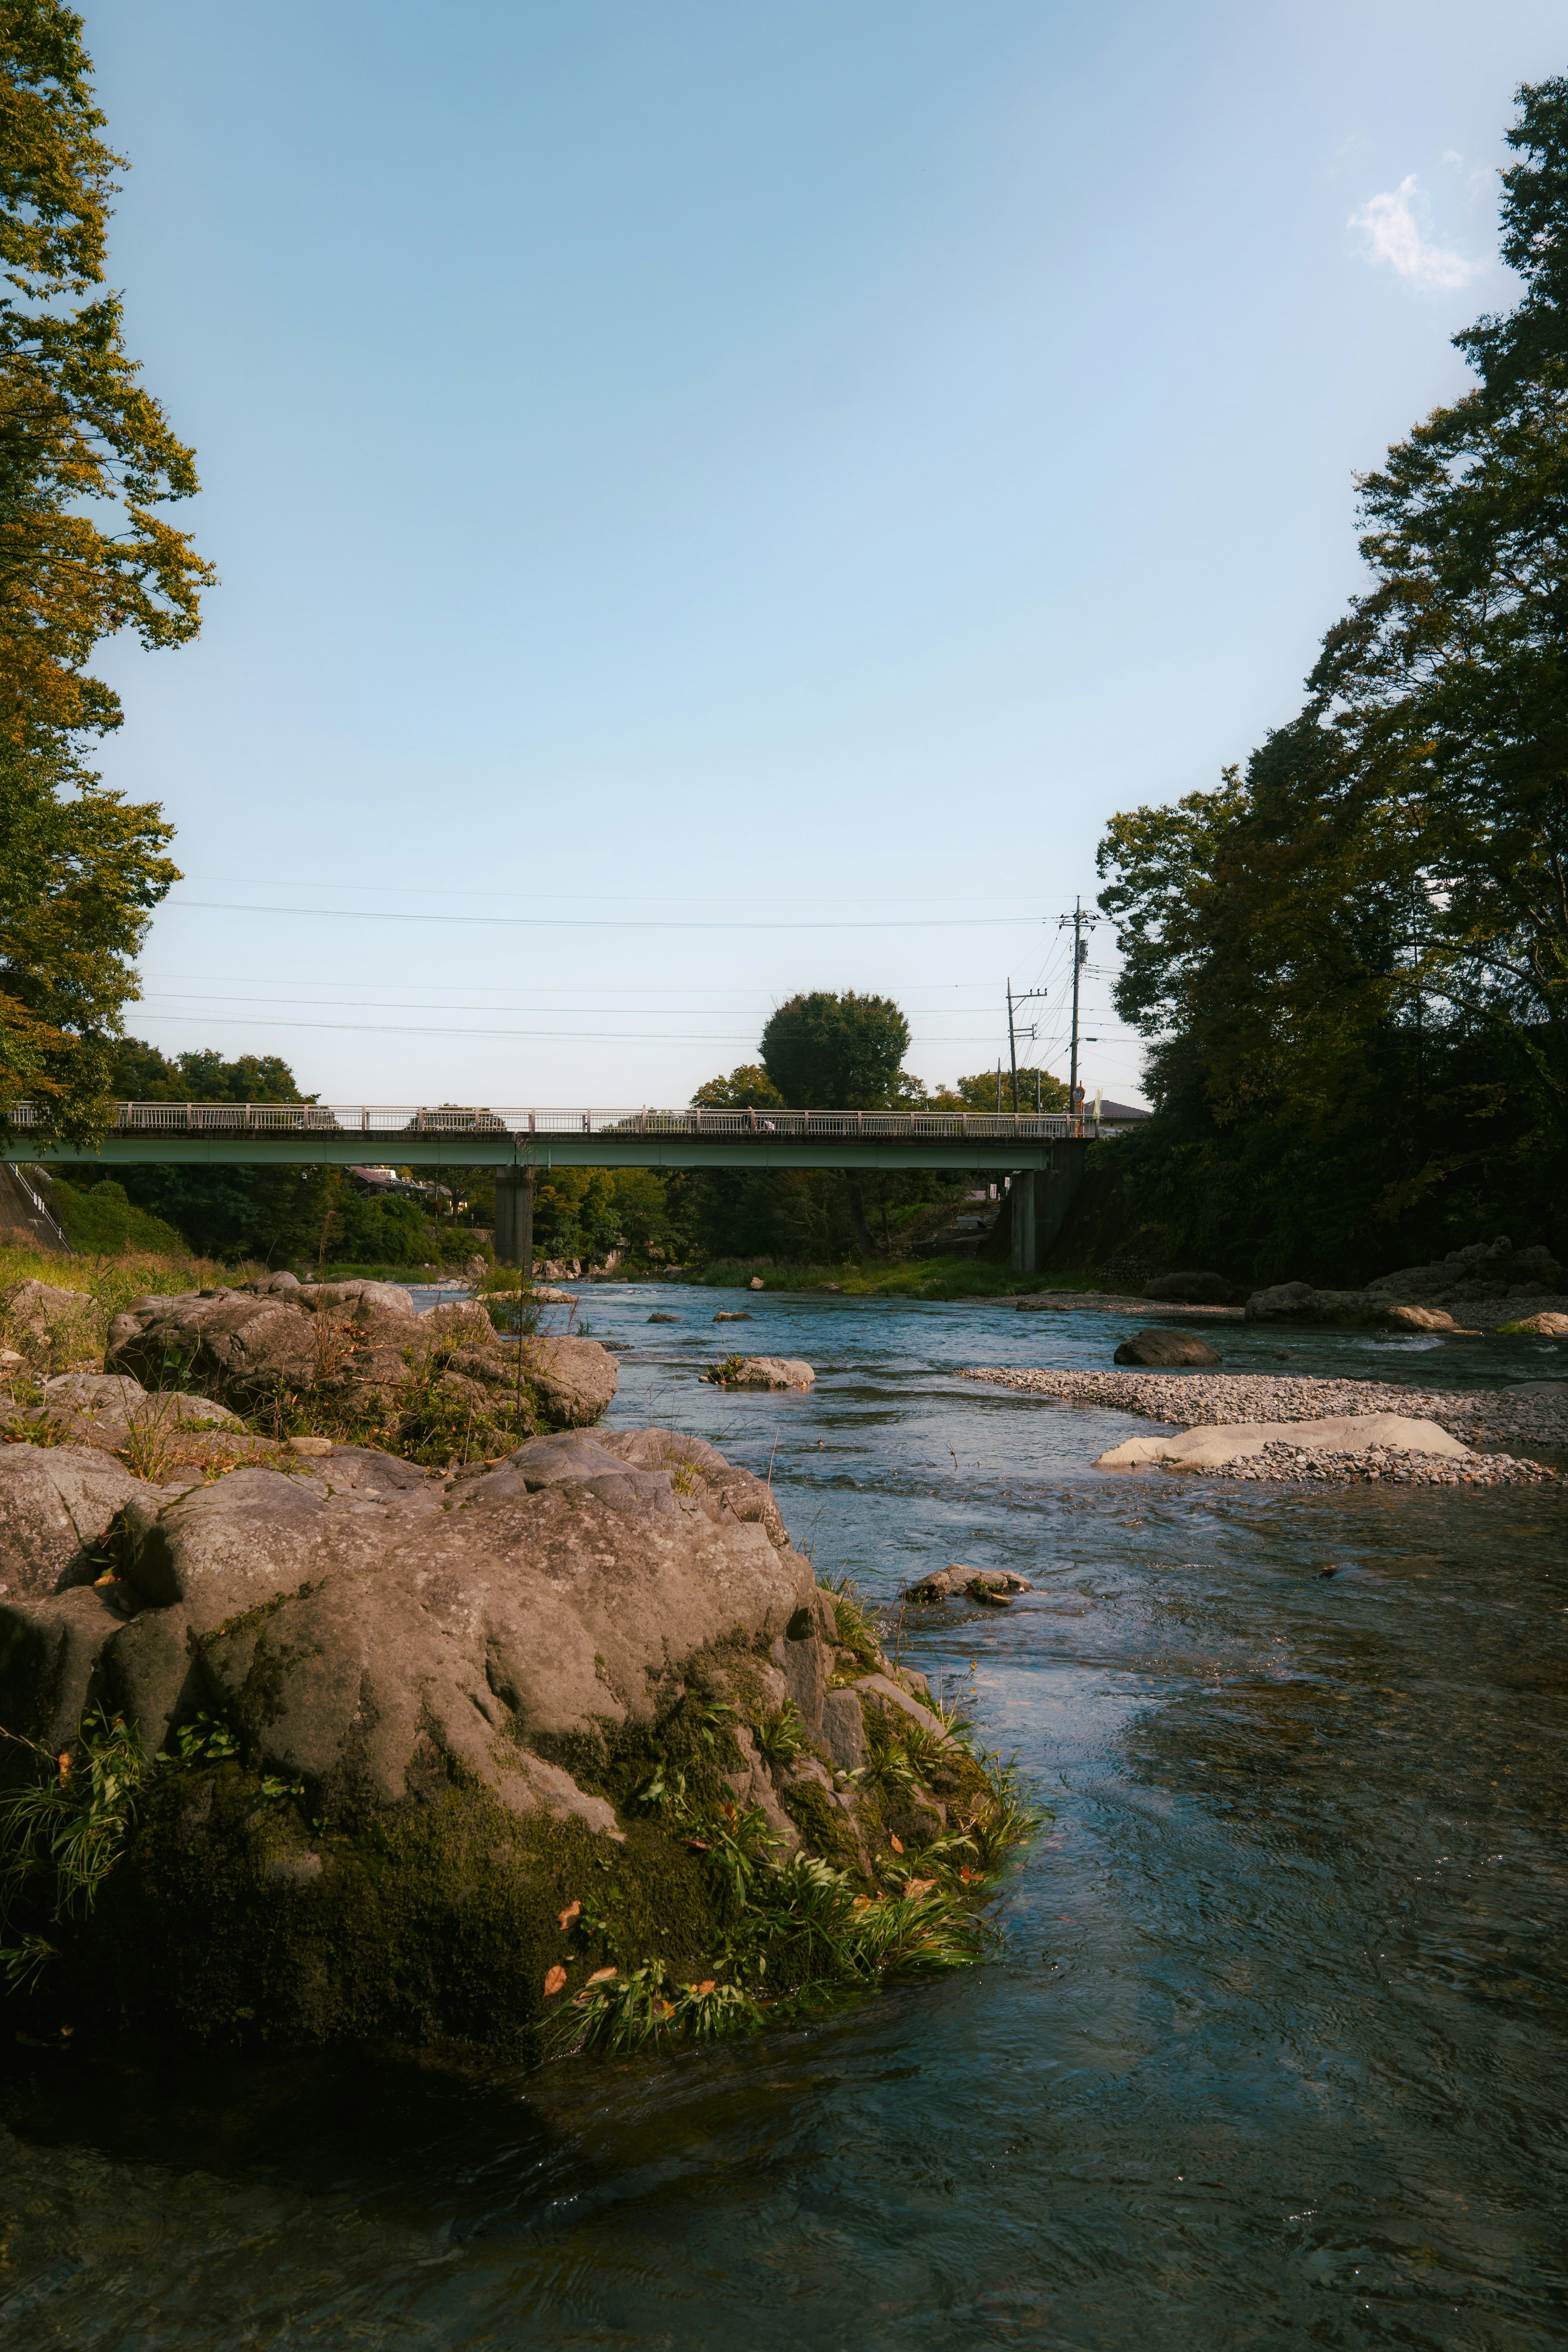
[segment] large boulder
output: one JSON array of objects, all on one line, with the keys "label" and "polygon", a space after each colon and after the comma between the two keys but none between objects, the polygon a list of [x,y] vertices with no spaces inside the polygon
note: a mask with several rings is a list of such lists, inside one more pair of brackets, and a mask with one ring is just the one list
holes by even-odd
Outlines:
[{"label": "large boulder", "polygon": [[[44,1526],[40,1477],[70,1500],[93,1474],[100,1479],[78,1517],[110,1536],[116,1571],[76,1585],[63,1532],[30,1575],[29,1598],[0,1601],[0,1723],[52,1753],[70,1747],[89,1709],[116,1712],[146,1754],[167,1758],[145,1786],[131,1851],[90,1916],[63,1928],[58,2000],[76,1993],[95,2017],[180,2021],[205,2033],[511,2032],[569,1984],[586,1993],[605,1950],[702,1968],[731,1932],[731,1880],[702,1859],[728,1822],[746,1822],[748,1872],[795,1847],[860,1874],[868,1902],[911,1871],[920,1845],[985,1815],[984,1773],[949,1737],[921,1680],[840,1641],[839,1606],[790,1543],[770,1487],[698,1438],[647,1429],[563,1432],[524,1443],[496,1466],[446,1475],[367,1447],[340,1446],[290,1475],[255,1467],[179,1489],[103,1484],[100,1463],[23,1462],[34,1448],[0,1448],[0,1486],[19,1497],[14,1519]],[[882,1781],[865,1768],[907,1748],[908,1759]]]},{"label": "large boulder", "polygon": [[1390,1301],[1373,1297],[1364,1290],[1320,1290],[1303,1282],[1291,1282],[1266,1287],[1252,1294],[1246,1302],[1245,1316],[1247,1322],[1289,1322],[1310,1325],[1370,1325],[1384,1320]]},{"label": "large boulder", "polygon": [[[0,1601],[31,1601],[98,1579],[109,1570],[112,1529],[119,1516],[132,1501],[156,1498],[160,1493],[100,1450],[19,1443],[0,1450]],[[10,1722],[1,1710],[0,1722]]]},{"label": "large boulder", "polygon": [[1153,1278],[1143,1286],[1143,1297],[1169,1304],[1229,1305],[1241,1303],[1245,1297],[1244,1290],[1215,1272],[1174,1272]]},{"label": "large boulder", "polygon": [[1442,1325],[1415,1324],[1405,1310],[1414,1306],[1435,1311],[1457,1306],[1466,1308],[1465,1324],[1494,1328],[1514,1299],[1522,1302],[1514,1312],[1526,1318],[1542,1300],[1556,1295],[1562,1285],[1562,1266],[1542,1245],[1516,1250],[1507,1236],[1489,1244],[1478,1244],[1452,1253],[1444,1260],[1384,1275],[1356,1289],[1316,1288],[1301,1281],[1271,1286],[1254,1293],[1245,1304],[1247,1321],[1331,1325],[1440,1328]]},{"label": "large boulder", "polygon": [[1475,1244],[1449,1254],[1442,1260],[1403,1269],[1374,1278],[1367,1286],[1370,1291],[1410,1301],[1442,1297],[1461,1301],[1554,1293],[1562,1288],[1563,1268],[1542,1244],[1516,1249],[1508,1237],[1500,1237],[1489,1244]]},{"label": "large boulder", "polygon": [[535,1336],[503,1345],[483,1308],[463,1302],[416,1316],[407,1292],[396,1286],[354,1282],[267,1289],[216,1289],[137,1300],[110,1326],[106,1369],[129,1373],[151,1388],[179,1386],[205,1393],[282,1432],[288,1415],[303,1405],[342,1435],[378,1436],[438,1452],[447,1438],[466,1456],[472,1428],[526,1433],[539,1424],[579,1426],[600,1417],[616,1391],[613,1358],[595,1341]]},{"label": "large boulder", "polygon": [[1118,1345],[1112,1360],[1117,1364],[1158,1368],[1214,1367],[1223,1364],[1223,1357],[1205,1340],[1191,1331],[1147,1328]]}]

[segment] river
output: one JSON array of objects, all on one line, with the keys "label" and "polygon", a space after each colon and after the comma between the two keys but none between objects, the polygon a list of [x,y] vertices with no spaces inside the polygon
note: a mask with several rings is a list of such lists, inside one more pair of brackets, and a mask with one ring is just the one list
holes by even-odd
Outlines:
[{"label": "river", "polygon": [[[795,1542],[885,1602],[932,1564],[1010,1565],[1036,1586],[1006,1612],[958,1604],[905,1618],[901,1654],[969,1703],[987,1745],[1021,1756],[1055,1817],[1006,1886],[996,1958],[963,1978],[888,1990],[814,2024],[646,2062],[578,2062],[535,2074],[394,2054],[7,2053],[0,2119],[0,2318],[8,2352],[237,2352],[237,2347],[818,2352],[1022,2345],[1075,2352],[1238,2352],[1263,2346],[1515,2352],[1564,2341],[1563,1666],[1568,1649],[1568,1503],[1549,1490],[1279,1489],[1091,1471],[1092,1457],[1145,1423],[958,1381],[963,1364],[1107,1365],[1124,1320],[779,1294],[751,1301],[751,1324],[711,1327],[726,1293],[631,1284],[585,1293],[590,1332],[623,1346],[616,1419],[695,1429],[773,1478]],[[1210,1332],[1235,1370],[1360,1370],[1426,1386],[1568,1372],[1568,1349],[1258,1331]],[[731,1349],[805,1356],[820,1378],[806,1394],[742,1396],[700,1385],[700,1362]]]}]

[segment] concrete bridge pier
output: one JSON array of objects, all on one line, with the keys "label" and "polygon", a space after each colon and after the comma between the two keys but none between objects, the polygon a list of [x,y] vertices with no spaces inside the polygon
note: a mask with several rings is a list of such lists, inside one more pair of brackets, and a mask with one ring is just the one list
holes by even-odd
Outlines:
[{"label": "concrete bridge pier", "polygon": [[1015,1276],[1031,1276],[1039,1273],[1062,1228],[1084,1172],[1088,1140],[1064,1139],[1053,1143],[1047,1166],[1042,1170],[1015,1171],[1010,1179],[1011,1225],[1009,1271]]},{"label": "concrete bridge pier", "polygon": [[533,1274],[533,1220],[535,1170],[531,1166],[497,1170],[494,1250],[499,1262],[518,1267],[528,1280]]}]

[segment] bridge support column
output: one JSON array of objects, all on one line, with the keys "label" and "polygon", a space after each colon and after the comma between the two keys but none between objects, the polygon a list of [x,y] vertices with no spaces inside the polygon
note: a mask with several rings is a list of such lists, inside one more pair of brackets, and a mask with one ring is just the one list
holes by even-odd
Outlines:
[{"label": "bridge support column", "polygon": [[1052,1145],[1048,1164],[1044,1170],[1015,1171],[1010,1179],[1011,1221],[1010,1273],[1016,1276],[1031,1276],[1041,1272],[1065,1223],[1083,1175],[1088,1142],[1065,1139]]},{"label": "bridge support column", "polygon": [[533,1269],[533,1215],[535,1172],[532,1166],[497,1171],[494,1248],[499,1262],[519,1267],[526,1279],[531,1280]]},{"label": "bridge support column", "polygon": [[1011,1240],[1009,1271],[1015,1276],[1030,1276],[1038,1271],[1037,1191],[1040,1179],[1036,1171],[1015,1171],[1008,1181],[1011,1218]]}]

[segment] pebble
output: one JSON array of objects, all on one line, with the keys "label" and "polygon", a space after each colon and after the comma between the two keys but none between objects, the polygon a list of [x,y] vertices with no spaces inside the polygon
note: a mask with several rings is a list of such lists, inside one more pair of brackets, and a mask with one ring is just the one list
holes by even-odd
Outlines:
[{"label": "pebble", "polygon": [[[966,1370],[962,1376],[1065,1401],[1107,1405],[1181,1428],[1247,1422],[1288,1423],[1346,1413],[1394,1412],[1434,1421],[1466,1445],[1521,1444],[1568,1447],[1568,1390],[1561,1398],[1513,1397],[1506,1391],[1422,1391],[1388,1382],[1306,1376],[1170,1374],[984,1367]],[[1246,1482],[1497,1486],[1561,1482],[1563,1472],[1507,1452],[1475,1453],[1466,1461],[1372,1448],[1357,1453],[1307,1452],[1281,1438],[1258,1454],[1211,1468],[1203,1475]]]}]

